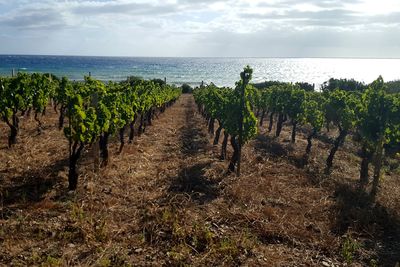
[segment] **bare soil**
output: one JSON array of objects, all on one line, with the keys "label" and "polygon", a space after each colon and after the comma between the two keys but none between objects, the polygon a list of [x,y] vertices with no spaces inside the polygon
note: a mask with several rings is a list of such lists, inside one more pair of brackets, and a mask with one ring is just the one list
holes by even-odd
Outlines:
[{"label": "bare soil", "polygon": [[120,154],[118,140],[113,139],[110,144],[111,159],[108,166],[98,173],[94,173],[92,151],[88,148],[79,164],[79,186],[76,192],[67,192],[68,144],[62,132],[57,129],[57,115],[50,108],[44,118],[44,131],[38,135],[36,122],[29,118],[21,118],[21,129],[17,145],[11,149],[7,148],[8,127],[0,123],[0,265],[5,266],[286,266],[395,266],[400,260],[400,179],[398,171],[387,171],[375,204],[356,188],[360,161],[357,155],[357,147],[349,138],[336,156],[332,176],[323,175],[323,169],[330,145],[328,140],[336,135],[335,130],[325,134],[314,142],[310,166],[299,169],[298,162],[305,150],[307,129],[301,129],[296,144],[290,144],[290,127],[286,124],[280,138],[275,138],[261,126],[259,136],[244,146],[241,177],[226,172],[229,161],[219,161],[220,145],[212,146],[213,137],[207,133],[205,120],[197,113],[193,97],[185,94],[175,104],[157,118],[150,127]]}]

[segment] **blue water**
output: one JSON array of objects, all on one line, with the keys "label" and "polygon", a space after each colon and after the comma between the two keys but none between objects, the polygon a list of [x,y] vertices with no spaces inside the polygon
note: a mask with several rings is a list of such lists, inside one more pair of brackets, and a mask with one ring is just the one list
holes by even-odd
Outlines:
[{"label": "blue water", "polygon": [[253,81],[258,82],[269,80],[274,80],[290,82],[305,82],[314,83],[318,86],[330,78],[351,78],[368,83],[374,80],[381,74],[386,81],[400,79],[400,59],[352,59],[330,58],[154,58],[132,57],[93,57],[71,56],[33,56],[11,55],[0,55],[0,75],[11,75],[12,70],[28,72],[50,72],[60,76],[66,76],[74,80],[81,80],[90,72],[93,77],[102,80],[122,80],[131,75],[139,76],[147,79],[152,78],[167,78],[168,83],[178,84],[187,83],[198,86],[203,80],[206,84],[212,82],[221,86],[233,86],[239,78],[239,74],[245,65],[249,64],[254,70]]}]

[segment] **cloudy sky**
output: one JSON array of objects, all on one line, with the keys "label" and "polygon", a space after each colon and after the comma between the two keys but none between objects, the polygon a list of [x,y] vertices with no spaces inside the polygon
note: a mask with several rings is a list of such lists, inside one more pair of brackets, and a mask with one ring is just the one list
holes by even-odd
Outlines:
[{"label": "cloudy sky", "polygon": [[32,54],[134,56],[229,56],[278,57],[373,57],[400,58],[400,0],[224,0],[74,0],[0,0],[0,54]]}]

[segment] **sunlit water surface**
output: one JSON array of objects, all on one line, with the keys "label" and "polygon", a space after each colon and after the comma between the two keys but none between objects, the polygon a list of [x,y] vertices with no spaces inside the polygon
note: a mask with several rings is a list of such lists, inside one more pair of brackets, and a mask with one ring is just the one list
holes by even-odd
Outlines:
[{"label": "sunlit water surface", "polygon": [[50,72],[60,76],[65,76],[75,80],[80,80],[90,72],[93,77],[103,80],[121,80],[132,75],[147,78],[167,78],[168,83],[199,85],[203,80],[206,84],[212,82],[221,86],[233,86],[239,78],[239,74],[245,65],[250,65],[254,70],[253,81],[258,82],[269,80],[292,82],[305,82],[314,83],[317,87],[330,78],[352,78],[369,84],[381,74],[386,81],[400,79],[400,59],[352,59],[330,58],[153,58],[131,57],[97,57],[65,56],[28,56],[0,55],[0,75],[11,75],[12,70],[28,72]]}]

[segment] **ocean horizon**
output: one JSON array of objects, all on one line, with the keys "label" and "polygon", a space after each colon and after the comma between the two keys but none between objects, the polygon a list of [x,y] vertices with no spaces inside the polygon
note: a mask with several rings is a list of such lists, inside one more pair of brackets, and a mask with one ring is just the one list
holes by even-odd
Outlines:
[{"label": "ocean horizon", "polygon": [[60,55],[0,55],[0,76],[11,76],[13,71],[18,72],[33,72],[52,73],[60,77],[65,76],[73,80],[81,80],[90,73],[92,77],[105,81],[116,81],[123,80],[130,76],[137,76],[147,79],[166,78],[168,83],[179,85],[185,83],[195,86],[203,82],[207,84],[212,82],[219,86],[234,86],[236,81],[240,79],[239,75],[244,66],[249,65],[254,69],[253,82],[262,82],[268,80],[273,80],[285,82],[306,82],[314,84],[318,87],[324,82],[332,78],[341,78],[354,79],[366,83],[370,83],[380,75],[387,81],[400,79],[400,58],[331,58],[311,57],[307,58],[301,57],[243,57],[133,57],[111,56],[82,56]]}]

